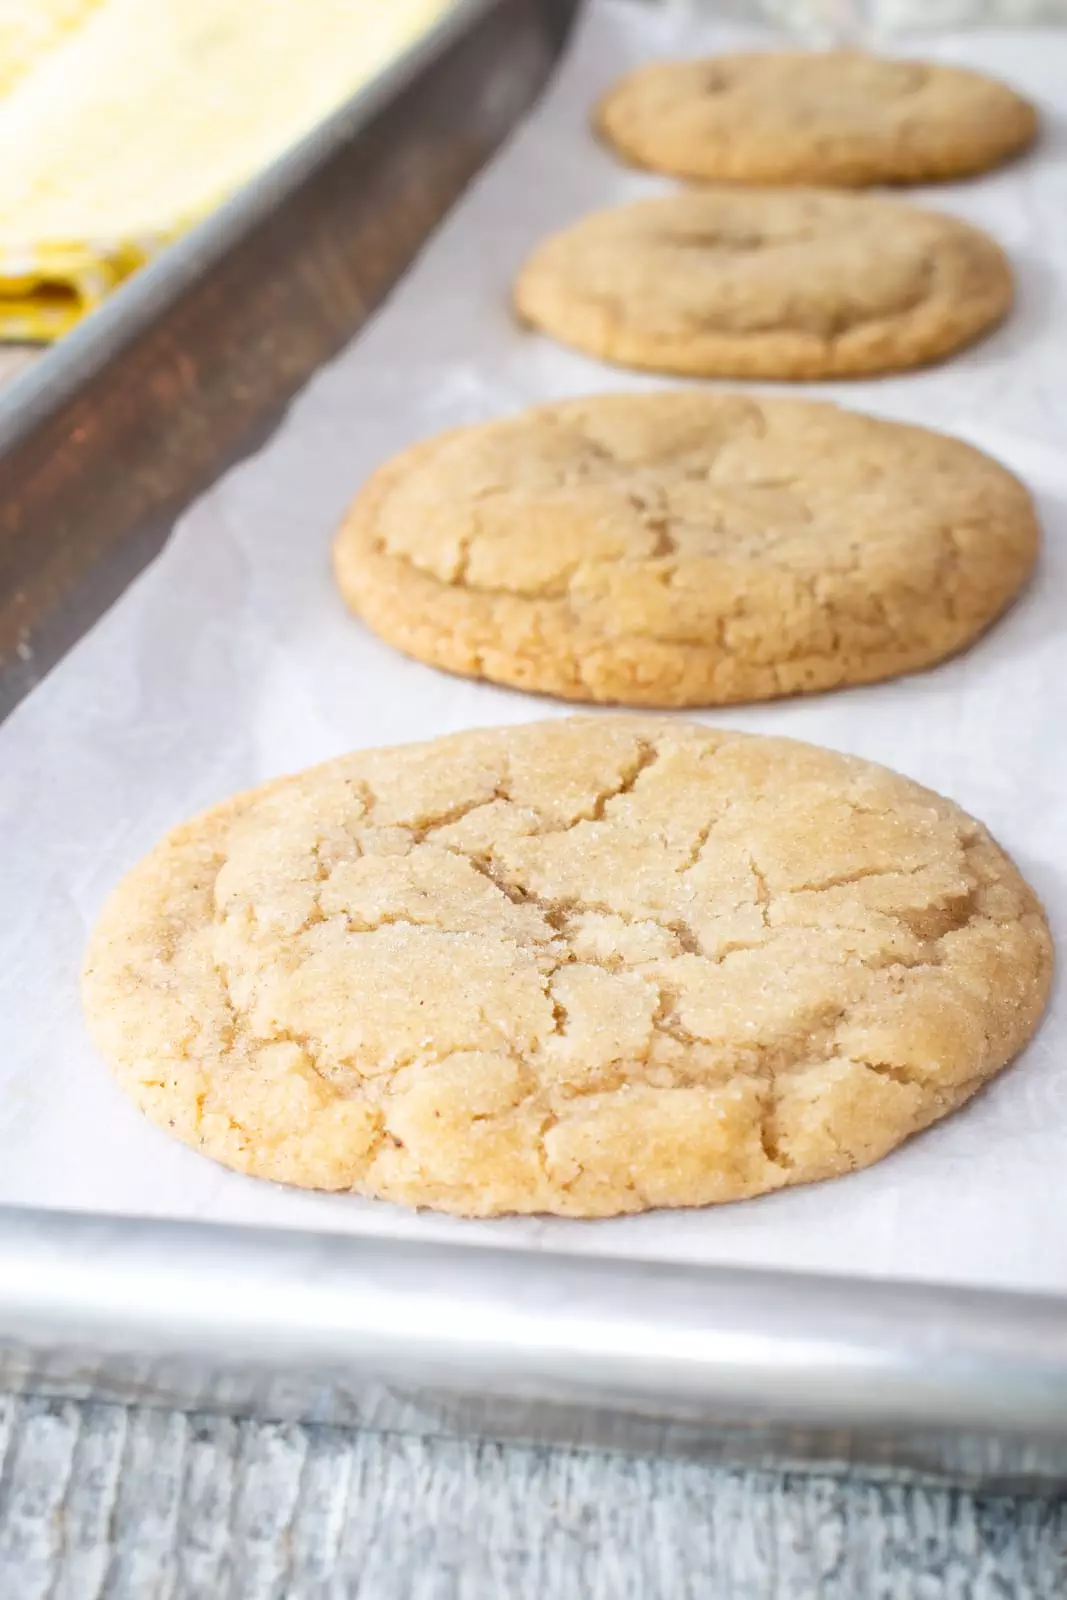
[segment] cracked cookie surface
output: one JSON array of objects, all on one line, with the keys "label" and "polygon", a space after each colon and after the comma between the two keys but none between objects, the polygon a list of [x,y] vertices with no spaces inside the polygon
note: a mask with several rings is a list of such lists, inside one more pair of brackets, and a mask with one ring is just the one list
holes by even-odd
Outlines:
[{"label": "cracked cookie surface", "polygon": [[151,1118],[223,1164],[260,1177],[473,1215],[544,1211],[580,1218],[731,1200],[860,1168],[960,1104],[1009,1061],[1035,1029],[1050,985],[1051,940],[1037,899],[984,829],[949,802],[884,768],[803,744],[648,718],[575,719],[458,734],[421,745],[361,752],[236,797],[172,832],[114,891],[91,941],[83,986],[91,1031],[124,1087]]},{"label": "cracked cookie surface", "polygon": [[755,377],[796,381],[907,369],[936,361],[980,336],[1004,317],[1012,300],[1012,276],[1006,257],[989,236],[962,221],[875,196],[802,189],[777,191],[722,187],[639,201],[587,216],[539,245],[518,276],[513,297],[520,320],[581,351],[624,366],[690,376]]},{"label": "cracked cookie surface", "polygon": [[1007,86],[980,73],[948,65],[889,59],[851,51],[754,53],[648,64],[622,78],[600,101],[594,118],[597,129],[627,161],[681,178],[777,185],[804,184],[855,187],[884,183],[918,183],[957,178],[991,169],[1030,145],[1038,129],[1035,108]]},{"label": "cracked cookie surface", "polygon": [[723,704],[858,684],[929,665],[968,644],[1007,606],[1033,567],[1039,534],[1029,494],[1000,464],[955,439],[818,403],[693,392],[606,396],[538,407],[497,422],[456,430],[415,445],[378,470],[358,496],[337,537],[334,558],[339,585],[350,605],[388,642],[419,659],[461,674],[576,700],[662,707]]}]

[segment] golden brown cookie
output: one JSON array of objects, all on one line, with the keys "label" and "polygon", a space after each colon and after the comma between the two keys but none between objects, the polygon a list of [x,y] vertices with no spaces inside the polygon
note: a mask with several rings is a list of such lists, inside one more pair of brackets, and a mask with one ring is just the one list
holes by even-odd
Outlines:
[{"label": "golden brown cookie", "polygon": [[473,1215],[539,1211],[586,1217],[731,1200],[864,1167],[963,1102],[1023,1047],[1048,996],[1052,944],[1038,900],[985,830],[950,802],[879,766],[791,741],[740,735],[673,721],[623,718],[568,720],[459,734],[420,745],[358,753],[232,799],[171,833],[116,889],[93,936],[85,977],[85,1003],[94,1036],[124,1087],[151,1118],[218,1161],[255,1176]]},{"label": "golden brown cookie", "polygon": [[954,178],[989,170],[1030,145],[1039,125],[1034,107],[1002,83],[973,71],[947,65],[888,59],[845,50],[822,52],[766,52],[649,64],[625,76],[600,100],[595,119],[598,131],[630,162],[683,178],[756,184],[860,187],[874,184],[919,183]]},{"label": "golden brown cookie", "polygon": [[1039,538],[1027,490],[999,464],[956,439],[819,403],[688,391],[604,396],[533,408],[503,421],[452,431],[412,447],[381,468],[361,491],[336,538],[336,575],[347,602],[387,641],[414,657],[451,671],[570,699],[665,707],[756,700],[871,681],[929,665],[972,641],[1011,601],[1033,566]]},{"label": "golden brown cookie", "polygon": [[1002,319],[1012,302],[1012,272],[1001,250],[989,236],[959,220],[875,196],[804,190],[774,191],[726,187],[645,200],[587,216],[540,245],[519,274],[514,306],[523,321],[586,353],[622,365],[685,375],[804,380],[886,372],[930,363],[971,342]]}]

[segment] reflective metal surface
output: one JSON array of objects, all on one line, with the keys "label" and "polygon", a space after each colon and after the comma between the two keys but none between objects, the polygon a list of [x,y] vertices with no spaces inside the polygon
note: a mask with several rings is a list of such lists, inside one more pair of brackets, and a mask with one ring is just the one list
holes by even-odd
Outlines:
[{"label": "reflective metal surface", "polygon": [[11,1210],[0,1216],[0,1379],[4,1386],[433,1432],[467,1432],[685,1453],[760,1464],[811,1463],[1012,1484],[1062,1477],[1067,1466],[1067,1306],[1056,1300],[896,1284],[211,1226]]}]

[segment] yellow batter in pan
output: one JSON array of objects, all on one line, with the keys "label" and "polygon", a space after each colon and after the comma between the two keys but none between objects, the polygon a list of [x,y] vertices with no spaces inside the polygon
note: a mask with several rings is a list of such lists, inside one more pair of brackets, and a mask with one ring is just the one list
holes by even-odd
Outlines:
[{"label": "yellow batter in pan", "polygon": [[61,335],[117,283],[300,138],[448,9],[449,0],[0,0],[0,340],[49,340]]}]

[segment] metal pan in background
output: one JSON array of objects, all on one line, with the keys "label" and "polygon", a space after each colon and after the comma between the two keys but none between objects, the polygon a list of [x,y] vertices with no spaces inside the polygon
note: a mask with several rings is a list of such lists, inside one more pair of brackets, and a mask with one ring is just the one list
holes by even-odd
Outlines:
[{"label": "metal pan in background", "polygon": [[460,0],[429,34],[264,174],[134,277],[0,396],[0,719],[7,714],[109,606],[161,546],[178,513],[239,457],[263,442],[292,398],[317,368],[346,344],[389,291],[437,223],[540,92],[561,50],[580,0]]},{"label": "metal pan in background", "polygon": [[[692,1455],[758,1465],[856,1469],[1001,1486],[1067,1483],[1067,1300],[926,1286],[353,1238],[0,1208],[0,1385],[10,1389],[430,1432],[470,1433]],[[269,431],[304,380],[351,337],[547,79],[578,0],[466,0],[423,43],[218,214],[150,265],[0,398],[0,716],[12,708],[110,604],[160,546],[177,512]]]}]

